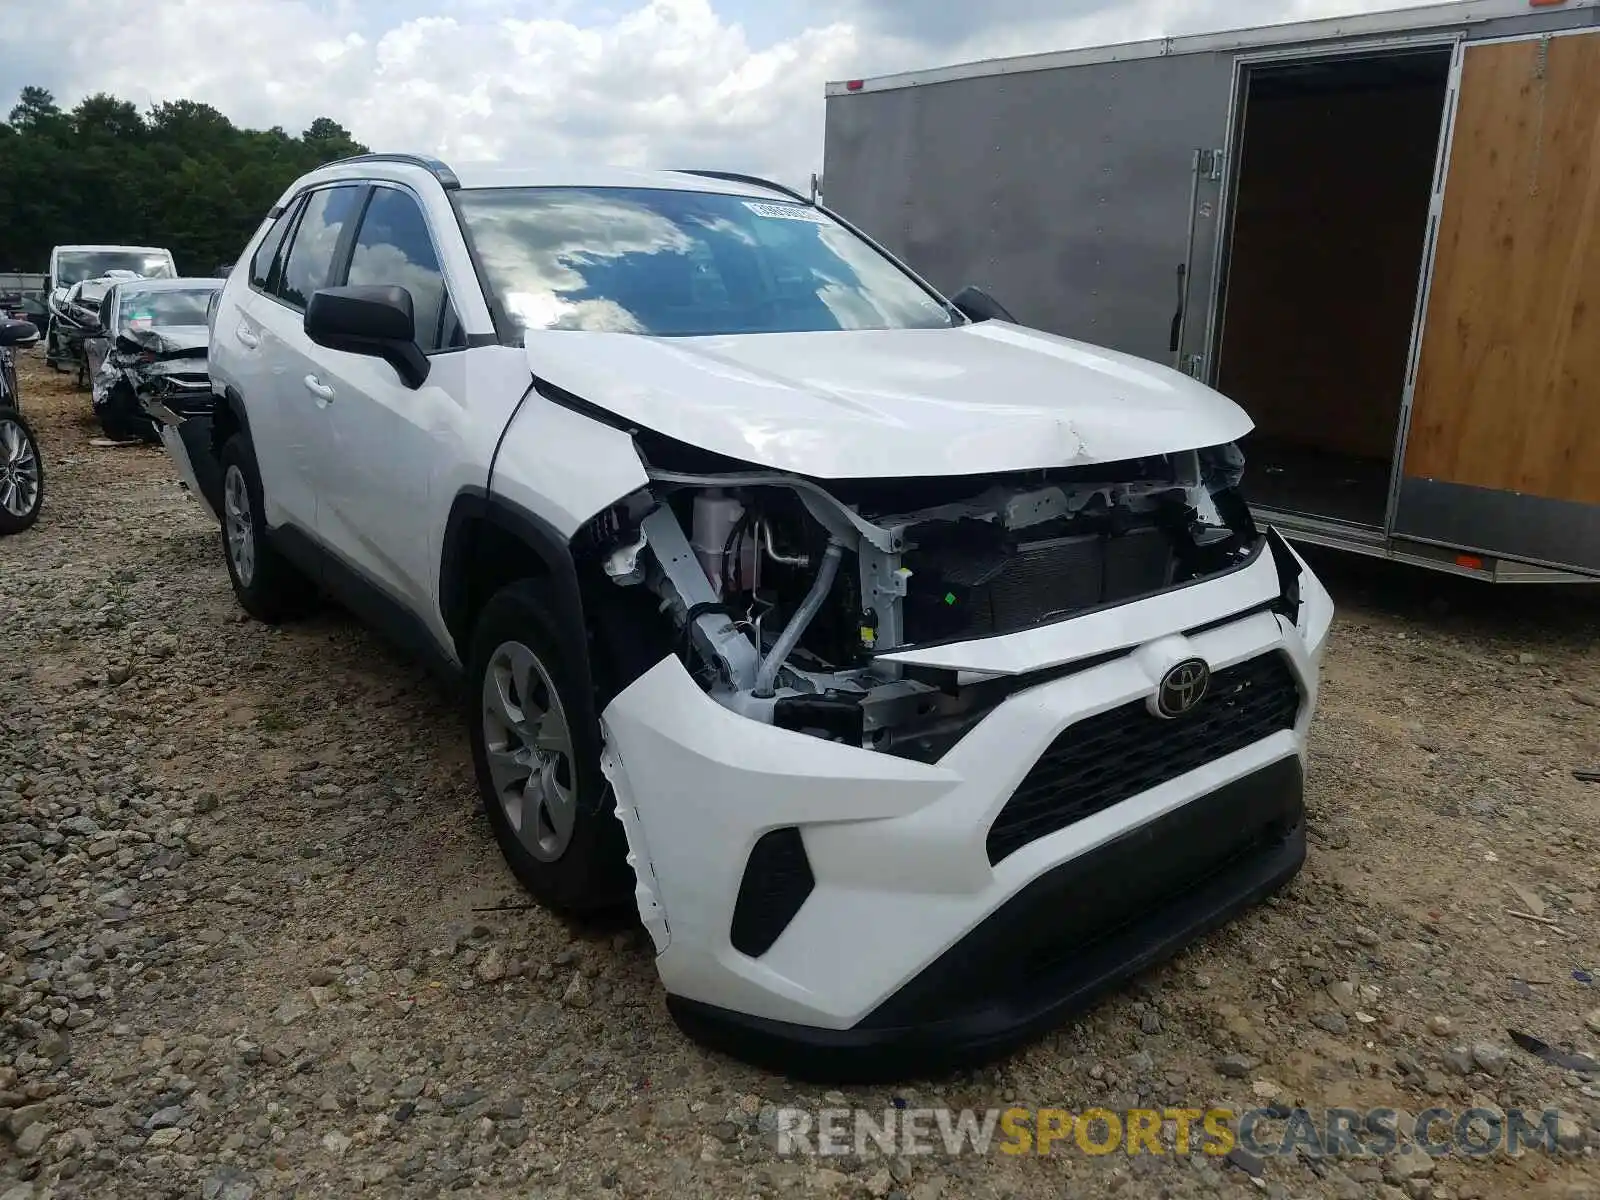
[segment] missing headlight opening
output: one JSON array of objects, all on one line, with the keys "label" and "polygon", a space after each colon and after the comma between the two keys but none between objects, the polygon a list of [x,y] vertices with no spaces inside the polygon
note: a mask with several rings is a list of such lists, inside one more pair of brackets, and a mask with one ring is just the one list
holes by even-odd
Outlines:
[{"label": "missing headlight opening", "polygon": [[1249,562],[1260,539],[1236,490],[1244,458],[1229,445],[1107,465],[956,478],[818,481],[721,462],[696,471],[648,467],[652,484],[592,523],[589,537],[611,586],[645,589],[672,625],[685,666],[709,695],[736,713],[794,731],[928,762],[936,761],[1005,696],[1004,689],[902,665],[885,656],[910,649],[1010,634],[1211,577]]}]

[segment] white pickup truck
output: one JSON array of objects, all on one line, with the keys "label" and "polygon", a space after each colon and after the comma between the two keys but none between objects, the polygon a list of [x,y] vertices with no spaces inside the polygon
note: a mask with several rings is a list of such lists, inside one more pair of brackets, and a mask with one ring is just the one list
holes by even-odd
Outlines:
[{"label": "white pickup truck", "polygon": [[[48,327],[44,332],[47,363],[59,371],[78,369],[81,355],[80,341],[72,336],[82,331],[67,306],[74,285],[120,273],[147,278],[174,278],[177,273],[171,250],[158,247],[115,245],[70,244],[56,246],[51,251],[46,289]],[[93,302],[97,307],[100,297],[95,296]]]}]

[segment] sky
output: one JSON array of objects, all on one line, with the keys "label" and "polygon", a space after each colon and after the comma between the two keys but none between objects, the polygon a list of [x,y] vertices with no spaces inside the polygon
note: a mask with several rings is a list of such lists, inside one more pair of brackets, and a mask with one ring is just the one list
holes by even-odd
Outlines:
[{"label": "sky", "polygon": [[[212,104],[238,124],[301,131],[317,116],[330,116],[375,150],[411,150],[463,161],[578,161],[635,166],[695,166],[766,174],[799,186],[821,168],[825,81],[939,66],[984,58],[1398,7],[1406,0],[56,0],[42,5],[28,0],[27,36],[0,39],[0,113],[28,83],[49,88],[65,108],[100,90],[141,105],[181,97]],[[2,10],[26,0],[0,0]]]}]

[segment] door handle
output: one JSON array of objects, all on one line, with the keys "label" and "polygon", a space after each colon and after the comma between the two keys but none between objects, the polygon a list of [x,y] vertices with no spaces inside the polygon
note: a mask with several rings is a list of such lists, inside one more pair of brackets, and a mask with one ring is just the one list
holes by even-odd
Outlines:
[{"label": "door handle", "polygon": [[236,327],[236,339],[248,348],[253,349],[259,347],[259,338],[254,334],[245,329],[243,326]]},{"label": "door handle", "polygon": [[334,399],[335,393],[333,387],[322,384],[315,375],[308,375],[303,378],[303,383],[307,390],[319,399],[325,402],[330,402]]}]

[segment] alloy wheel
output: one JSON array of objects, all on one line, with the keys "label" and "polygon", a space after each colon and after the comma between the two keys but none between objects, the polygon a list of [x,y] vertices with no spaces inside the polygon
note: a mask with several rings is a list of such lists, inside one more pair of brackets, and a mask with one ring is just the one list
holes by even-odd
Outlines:
[{"label": "alloy wheel", "polygon": [[0,418],[0,506],[13,517],[26,518],[37,508],[40,497],[40,465],[35,447],[20,423],[11,418]]},{"label": "alloy wheel", "polygon": [[249,492],[242,471],[236,466],[229,466],[224,481],[224,517],[225,535],[229,557],[240,583],[247,589],[253,581],[256,563],[256,555]]},{"label": "alloy wheel", "polygon": [[570,726],[549,671],[528,646],[514,641],[501,644],[490,658],[482,689],[482,728],[487,759],[498,802],[522,846],[537,860],[550,863],[562,857],[571,841],[576,815],[576,771]]}]

